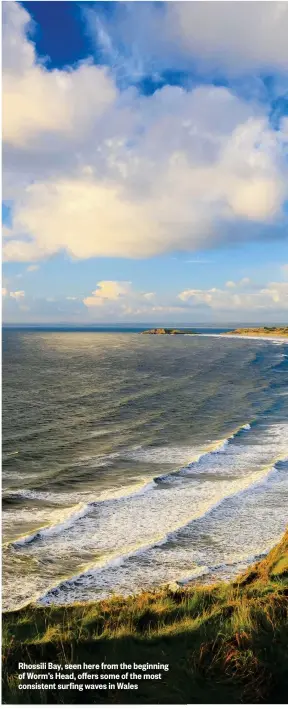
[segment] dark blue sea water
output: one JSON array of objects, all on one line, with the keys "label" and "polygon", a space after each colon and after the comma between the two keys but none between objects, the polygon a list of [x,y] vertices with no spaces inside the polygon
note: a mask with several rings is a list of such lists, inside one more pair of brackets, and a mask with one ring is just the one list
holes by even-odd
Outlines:
[{"label": "dark blue sea water", "polygon": [[198,336],[150,337],[139,334],[143,327],[134,329],[6,328],[3,333],[3,459],[4,607],[16,608],[32,600],[42,603],[95,599],[116,592],[125,594],[175,580],[230,578],[267,550],[279,539],[287,523],[288,383],[287,364],[288,346],[284,342],[216,337],[217,332],[203,329]]}]

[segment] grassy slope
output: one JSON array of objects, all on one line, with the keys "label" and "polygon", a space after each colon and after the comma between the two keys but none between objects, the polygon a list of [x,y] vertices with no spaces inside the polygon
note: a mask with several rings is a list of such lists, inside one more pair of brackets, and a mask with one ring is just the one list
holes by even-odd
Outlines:
[{"label": "grassy slope", "polygon": [[228,332],[222,333],[225,335],[229,334],[240,335],[259,336],[272,337],[279,336],[288,338],[288,326],[280,327],[274,326],[276,327],[261,327],[239,328]]},{"label": "grassy slope", "polygon": [[44,608],[29,606],[20,611],[4,614],[3,625],[3,698],[5,703],[23,703],[23,693],[19,692],[15,678],[18,661],[38,662],[42,661],[77,662],[161,662],[170,664],[171,670],[162,682],[142,682],[137,692],[96,692],[68,693],[38,692],[24,693],[24,703],[134,703],[211,703],[266,702],[281,703],[287,700],[288,681],[287,616],[288,581],[288,531],[281,542],[263,561],[252,567],[234,583],[203,587],[198,586],[187,590],[146,593],[125,599],[119,597],[98,603],[77,604],[69,607],[54,607]]}]

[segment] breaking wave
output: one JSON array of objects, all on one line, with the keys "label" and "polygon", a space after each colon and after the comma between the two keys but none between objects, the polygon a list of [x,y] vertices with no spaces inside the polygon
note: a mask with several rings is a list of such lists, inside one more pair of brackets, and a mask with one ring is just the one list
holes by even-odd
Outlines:
[{"label": "breaking wave", "polygon": [[[190,456],[194,455],[193,459],[183,467],[169,473],[154,477],[150,480],[146,480],[129,487],[104,493],[97,498],[89,499],[93,493],[83,493],[84,500],[59,512],[61,519],[51,524],[36,529],[9,543],[16,548],[30,544],[47,536],[56,536],[75,524],[78,520],[87,515],[97,506],[115,500],[119,500],[146,494],[160,483],[164,481],[168,482],[176,476],[189,473],[197,463],[224,451],[237,434],[244,430],[250,430],[250,424],[246,423],[236,430],[227,438],[209,444],[205,450],[188,449]],[[10,496],[26,499],[37,500],[45,500],[50,503],[67,504],[71,501],[71,493],[51,493],[47,491],[23,489],[15,491],[10,491]],[[136,450],[126,452],[127,457],[136,455],[141,458],[147,456],[149,460],[162,460],[164,451],[164,458],[170,455],[169,461],[173,456],[179,459],[187,454],[187,449],[179,448],[155,448],[152,452],[139,446]],[[53,516],[57,516],[57,510]],[[5,495],[9,494],[8,489]],[[124,458],[125,453],[121,453]]]}]

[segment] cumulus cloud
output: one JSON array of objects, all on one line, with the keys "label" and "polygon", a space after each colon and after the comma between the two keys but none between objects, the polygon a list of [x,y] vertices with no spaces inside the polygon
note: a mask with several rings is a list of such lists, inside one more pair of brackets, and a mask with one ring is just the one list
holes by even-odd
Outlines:
[{"label": "cumulus cloud", "polygon": [[65,135],[83,130],[106,110],[107,106],[115,97],[115,87],[104,70],[88,64],[83,64],[68,72],[55,70],[50,72],[37,65],[23,75],[3,71],[3,138],[6,142],[18,147],[22,148],[41,134],[53,132]]},{"label": "cumulus cloud", "polygon": [[170,294],[158,293],[146,293],[139,290],[129,281],[99,281],[97,288],[81,300],[75,296],[42,298],[36,297],[26,301],[24,291],[10,291],[4,287],[5,303],[5,310],[9,317],[17,320],[19,308],[31,311],[31,321],[39,322],[39,314],[44,321],[62,321],[78,322],[80,317],[83,322],[121,322],[130,321],[154,322],[160,324],[164,322],[183,322],[192,324],[199,321],[208,322],[217,321],[222,322],[227,316],[235,322],[256,321],[263,322],[274,319],[283,313],[283,317],[287,317],[288,303],[288,282],[273,281],[261,286],[256,283],[244,284],[238,281],[232,289],[228,286],[212,287],[206,289],[194,288],[187,288],[177,295],[172,284]]},{"label": "cumulus cloud", "polygon": [[[226,88],[207,85],[187,90],[167,85],[150,96],[144,96],[132,87],[120,92],[108,70],[88,62],[64,71],[49,71],[37,60],[33,44],[27,35],[28,12],[11,1],[5,4],[3,101],[4,117],[4,179],[8,196],[13,202],[11,228],[4,230],[3,258],[10,261],[36,261],[64,251],[74,258],[84,259],[95,256],[147,257],[175,250],[190,250],[215,246],[228,240],[249,238],[248,224],[270,224],[282,219],[282,205],[287,193],[287,167],[283,159],[287,129],[272,130],[262,104],[242,100]],[[244,225],[241,232],[233,230],[236,223]],[[198,7],[198,14],[203,12],[198,3],[186,3]],[[179,12],[172,2],[171,13]],[[100,296],[90,296],[99,302]]]},{"label": "cumulus cloud", "polygon": [[[231,281],[226,283],[226,288],[194,289],[187,289],[178,294],[179,299],[192,307],[196,305],[202,305],[214,311],[235,311],[235,313],[249,311],[252,315],[263,310],[273,310],[276,303],[280,310],[288,310],[288,282],[269,282],[266,287],[262,288],[255,286],[248,293],[245,287],[250,283],[249,279],[243,279],[237,284]],[[239,291],[235,292],[238,284]]]},{"label": "cumulus cloud", "polygon": [[[96,163],[69,175],[29,184],[14,207],[12,229],[4,244],[4,259],[23,261],[39,259],[64,249],[75,257],[109,256],[144,257],[175,249],[188,250],[217,244],[228,236],[218,225],[241,219],[247,222],[271,222],[280,215],[285,192],[281,158],[281,132],[274,134],[263,119],[248,120],[235,126],[233,132],[227,132],[213,131],[213,111],[210,137],[205,136],[202,116],[209,103],[217,110],[222,105],[223,117],[227,109],[222,90],[207,88],[201,90],[205,95],[203,113],[178,127],[181,114],[167,120],[167,94],[159,113],[156,96],[149,99],[152,123],[135,141],[134,149],[123,146],[111,149],[102,161],[104,174],[100,175]],[[182,99],[182,107],[189,111],[189,102],[197,102],[197,96],[171,87],[168,91],[171,102]],[[243,114],[245,108],[239,100],[239,112]]]},{"label": "cumulus cloud", "polygon": [[137,317],[156,318],[158,313],[164,316],[183,314],[187,308],[185,304],[177,303],[175,298],[168,299],[153,292],[149,293],[141,292],[134,288],[131,282],[119,281],[102,281],[97,284],[97,288],[91,295],[84,298],[83,303],[90,312],[92,316],[105,320],[115,316],[123,319]]},{"label": "cumulus cloud", "polygon": [[[137,289],[132,282],[120,281],[100,281],[94,291],[82,299],[79,303],[90,319],[108,320],[115,317],[125,321],[138,316],[142,319],[157,319],[157,314],[166,318],[175,315],[176,319],[188,321],[208,317],[221,319],[221,314],[230,313],[238,322],[245,313],[251,321],[259,316],[261,320],[271,313],[271,318],[276,313],[287,313],[288,307],[288,281],[272,281],[264,285],[259,285],[248,279],[244,278],[235,283],[235,288],[224,287],[212,287],[205,289],[186,289],[177,295],[172,287],[169,294],[159,293],[146,293]],[[51,297],[47,299],[50,303],[54,302],[58,310],[64,312],[63,308],[64,302]],[[23,291],[18,293],[17,298],[19,303],[25,295]],[[78,301],[78,297],[72,296],[65,300]]]},{"label": "cumulus cloud", "polygon": [[182,321],[202,317],[207,320],[210,311],[212,319],[221,317],[221,313],[230,313],[235,315],[236,320],[242,317],[244,313],[249,314],[249,319],[259,315],[261,319],[265,314],[270,312],[274,314],[276,305],[278,311],[286,311],[288,307],[288,282],[270,282],[263,287],[253,283],[247,278],[243,278],[231,287],[227,284],[222,287],[213,287],[205,289],[192,288],[184,290],[174,297],[172,292],[169,297],[158,293],[146,293],[136,290],[132,283],[117,281],[105,281],[99,282],[96,290],[83,299],[83,303],[92,316],[105,320],[117,317],[123,319],[137,317],[155,320],[158,315],[165,317],[174,316]]},{"label": "cumulus cloud", "polygon": [[[21,300],[21,299],[25,298],[25,291],[23,290],[16,290],[14,291],[10,290],[9,283],[7,279],[4,280],[5,285],[3,285],[2,290],[2,297],[6,299],[7,302],[11,300],[16,302]],[[17,278],[21,277],[21,274],[19,274],[14,277]]]},{"label": "cumulus cloud", "polygon": [[19,5],[10,1],[3,6],[4,19],[3,26],[4,45],[3,50],[3,140],[21,149],[41,134],[55,132],[66,135],[72,132],[83,131],[91,121],[95,121],[115,98],[116,91],[113,82],[108,76],[107,71],[88,62],[65,71],[54,70],[49,72],[43,64],[37,63],[33,42],[27,40],[26,32],[30,19],[29,14]]},{"label": "cumulus cloud", "polygon": [[287,34],[288,30],[288,10],[286,2],[249,2],[249,14],[244,2],[195,2],[166,2],[157,7],[158,3],[119,3],[113,14],[113,21],[109,18],[99,20],[98,7],[86,10],[87,25],[91,35],[102,47],[103,57],[117,67],[120,77],[129,71],[136,78],[146,73],[155,73],[173,66],[183,69],[191,69],[191,63],[199,71],[208,72],[212,69],[230,76],[242,75],[248,72],[262,72],[276,70],[286,73],[288,64]]},{"label": "cumulus cloud", "polygon": [[83,303],[88,307],[98,307],[104,305],[110,301],[117,301],[123,297],[131,294],[131,286],[130,282],[108,281],[102,281],[97,284],[97,289],[93,291],[91,296],[84,298]]}]

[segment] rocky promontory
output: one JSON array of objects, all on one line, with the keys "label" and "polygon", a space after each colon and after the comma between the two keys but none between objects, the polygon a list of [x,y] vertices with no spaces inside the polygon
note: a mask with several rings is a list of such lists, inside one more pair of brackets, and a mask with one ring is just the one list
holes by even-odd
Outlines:
[{"label": "rocky promontory", "polygon": [[142,334],[155,335],[177,335],[192,334],[196,334],[192,332],[194,331],[189,330],[185,330],[170,328],[151,328],[153,329],[146,330],[141,333]]}]

